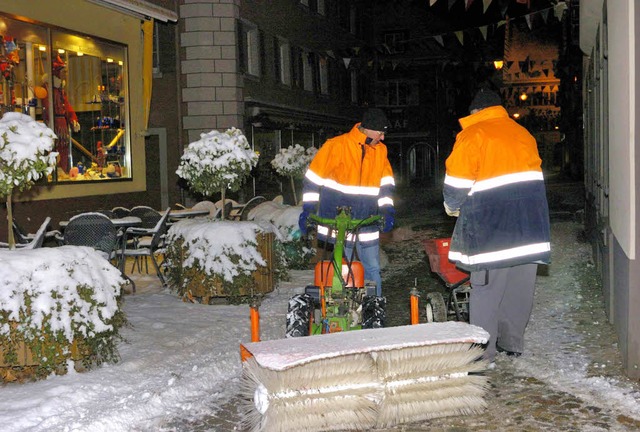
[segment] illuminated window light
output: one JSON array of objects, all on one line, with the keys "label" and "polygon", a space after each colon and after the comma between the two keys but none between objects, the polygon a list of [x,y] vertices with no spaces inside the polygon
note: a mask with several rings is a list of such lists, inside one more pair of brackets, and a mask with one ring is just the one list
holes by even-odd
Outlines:
[{"label": "illuminated window light", "polygon": [[60,48],[59,50],[58,48],[58,53],[60,54],[64,54],[65,52],[65,50]]},{"label": "illuminated window light", "polygon": [[113,63],[114,60],[112,58],[108,58],[105,60],[109,63]]},{"label": "illuminated window light", "polygon": [[514,118],[518,119],[520,116],[520,114],[518,113],[514,113],[513,116]]},{"label": "illuminated window light", "polygon": [[85,54],[81,51],[77,51],[77,56],[82,56]]},{"label": "illuminated window light", "polygon": [[118,64],[121,66],[123,66],[123,61],[118,61]]},{"label": "illuminated window light", "polygon": [[42,45],[41,45],[38,47],[39,51],[45,51],[47,50],[46,46]]},{"label": "illuminated window light", "polygon": [[519,97],[522,101],[526,101],[528,97],[526,93],[522,93]]}]

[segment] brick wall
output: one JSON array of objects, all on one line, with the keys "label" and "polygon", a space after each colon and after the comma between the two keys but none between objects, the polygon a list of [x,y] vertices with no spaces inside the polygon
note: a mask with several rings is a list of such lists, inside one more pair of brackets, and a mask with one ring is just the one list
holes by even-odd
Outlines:
[{"label": "brick wall", "polygon": [[199,139],[202,132],[208,132],[213,129],[224,130],[233,126],[242,128],[244,108],[242,89],[242,76],[237,71],[236,20],[239,16],[240,0],[182,0],[179,10],[180,20],[180,60],[182,76],[183,129],[187,143]]}]

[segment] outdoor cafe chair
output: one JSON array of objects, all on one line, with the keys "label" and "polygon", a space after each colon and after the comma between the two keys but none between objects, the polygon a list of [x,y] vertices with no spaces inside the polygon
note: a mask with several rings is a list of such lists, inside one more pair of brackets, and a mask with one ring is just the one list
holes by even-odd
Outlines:
[{"label": "outdoor cafe chair", "polygon": [[[26,233],[19,225],[14,219],[12,223],[12,228],[16,245],[21,244],[27,244],[31,243],[36,236],[40,230],[36,233]],[[43,239],[42,243],[44,244],[44,240],[50,238],[54,238],[61,233],[56,230],[47,230],[51,218],[50,217],[46,220],[47,226],[45,226],[45,230]],[[41,247],[42,245],[38,246]]]},{"label": "outdoor cafe chair", "polygon": [[121,206],[117,206],[111,209],[111,211],[115,218],[123,218],[129,216],[130,216],[130,209]]},{"label": "outdoor cafe chair", "polygon": [[248,220],[248,215],[251,210],[261,203],[266,201],[266,198],[262,196],[256,196],[252,198],[245,204],[242,207],[239,214],[239,218],[242,222]]},{"label": "outdoor cafe chair", "polygon": [[[28,237],[29,241],[25,243],[17,243],[16,241],[15,248],[18,249],[36,249],[42,247],[44,240],[46,236],[48,226],[51,220],[51,217],[46,217],[44,221],[39,228],[36,233]],[[0,242],[0,249],[5,249],[9,248],[9,243]]]},{"label": "outdoor cafe chair", "polygon": [[193,205],[192,209],[196,210],[209,210],[209,216],[213,217],[214,216],[218,213],[218,209],[216,205],[211,201],[210,201],[204,200],[206,201],[201,201]]},{"label": "outdoor cafe chair", "polygon": [[138,228],[143,228],[150,229],[154,228],[161,218],[162,216],[159,212],[151,207],[147,206],[136,206],[130,209],[130,216],[139,217],[142,221]]},{"label": "outdoor cafe chair", "polygon": [[[62,238],[62,243],[66,245],[87,246],[92,248],[101,253],[102,256],[113,263],[120,269],[122,269],[119,260],[121,257],[118,251],[121,246],[121,233],[113,223],[106,215],[96,212],[88,212],[79,214],[71,218],[65,226]],[[132,286],[132,292],[136,292],[135,283],[121,270],[122,276],[130,282]]]},{"label": "outdoor cafe chair", "polygon": [[[163,251],[165,235],[167,231],[167,223],[171,209],[169,206],[161,215],[161,218],[152,229],[133,227],[128,228],[125,232],[125,244],[122,260],[123,265],[122,269],[124,269],[124,263],[127,257],[132,257],[136,259],[133,264],[132,271],[137,262],[139,271],[140,271],[140,258],[150,258],[154,267],[158,277],[164,286],[166,286],[166,282],[156,258],[156,254]],[[133,243],[126,241],[129,236],[134,236],[139,239]]]}]

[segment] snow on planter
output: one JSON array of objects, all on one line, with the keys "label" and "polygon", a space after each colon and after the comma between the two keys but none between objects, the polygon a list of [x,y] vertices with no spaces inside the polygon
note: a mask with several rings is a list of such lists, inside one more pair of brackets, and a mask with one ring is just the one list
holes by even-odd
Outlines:
[{"label": "snow on planter", "polygon": [[184,300],[195,300],[208,304],[212,297],[226,297],[229,302],[235,303],[253,295],[271,292],[274,287],[273,250],[274,234],[253,222],[223,221],[200,218],[195,218],[177,222],[169,230],[167,236],[168,277],[171,285]]},{"label": "snow on planter", "polygon": [[[92,248],[73,246],[64,246],[56,248],[44,248],[29,250],[0,250],[0,370],[12,366],[26,366],[31,368],[29,375],[40,377],[53,373],[63,373],[73,366],[72,360],[82,358],[84,367],[105,362],[115,362],[118,358],[116,347],[119,329],[126,321],[120,307],[122,286],[126,283],[118,269]],[[3,372],[3,378],[10,378]]]}]

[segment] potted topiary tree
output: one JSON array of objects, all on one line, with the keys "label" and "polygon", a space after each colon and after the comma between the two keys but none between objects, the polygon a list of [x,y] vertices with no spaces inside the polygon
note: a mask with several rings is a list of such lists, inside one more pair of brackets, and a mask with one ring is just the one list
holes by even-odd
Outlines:
[{"label": "potted topiary tree", "polygon": [[42,123],[36,121],[27,115],[16,112],[7,112],[0,120],[0,196],[6,197],[8,228],[8,242],[10,248],[15,248],[15,240],[12,228],[13,215],[12,210],[12,195],[15,190],[20,191],[27,190],[40,178],[51,173],[55,166],[57,153],[52,151],[56,137],[53,131]]},{"label": "potted topiary tree", "polygon": [[[208,197],[219,191],[221,195],[222,203],[225,203],[225,193],[227,189],[233,192],[238,190],[252,169],[257,164],[258,156],[250,147],[248,142],[241,130],[232,127],[224,132],[214,130],[201,136],[200,140],[190,143],[184,152],[179,166],[176,172],[178,176],[186,180],[194,191]],[[226,218],[223,205],[222,212],[222,219]]]},{"label": "potted topiary tree", "polygon": [[298,202],[295,184],[295,180],[303,178],[311,161],[315,155],[317,150],[314,146],[306,149],[299,144],[296,144],[280,150],[280,151],[271,162],[272,165],[278,174],[284,177],[289,177],[293,195],[294,203],[297,207]]}]

